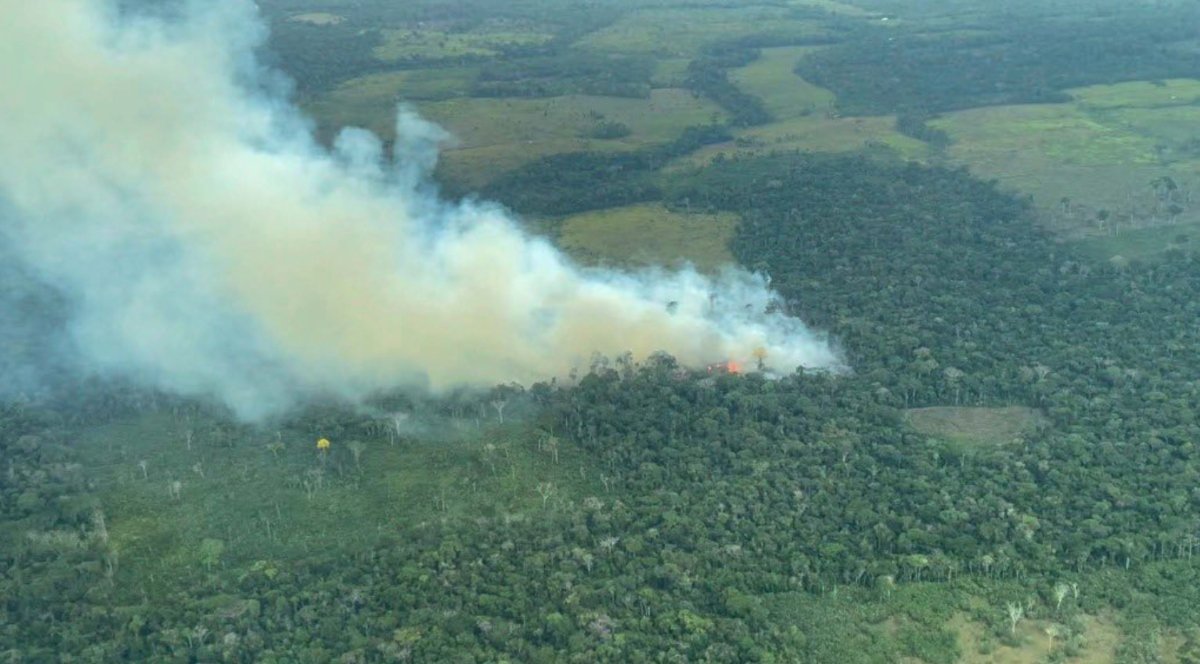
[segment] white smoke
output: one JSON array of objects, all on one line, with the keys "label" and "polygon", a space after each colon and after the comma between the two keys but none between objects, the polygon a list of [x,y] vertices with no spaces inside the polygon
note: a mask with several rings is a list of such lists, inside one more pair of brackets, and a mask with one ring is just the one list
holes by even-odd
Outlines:
[{"label": "white smoke", "polygon": [[301,395],[327,392],[350,399],[381,387],[405,384],[433,389],[543,379],[567,373],[597,353],[613,356],[629,351],[638,359],[663,350],[692,365],[732,359],[750,363],[765,349],[767,363],[781,371],[838,365],[836,353],[795,318],[765,313],[773,298],[760,277],[731,271],[714,281],[692,272],[627,274],[579,269],[549,244],[523,234],[500,209],[488,205],[443,203],[429,193],[426,179],[444,132],[402,109],[394,164],[383,158],[379,140],[363,130],[346,130],[328,152],[313,141],[307,124],[268,84],[251,55],[264,34],[252,3],[242,0],[192,2],[180,20],[129,19],[104,0],[4,0],[0,34],[0,214],[0,227],[28,265],[70,298],[71,338],[91,367],[185,393],[218,396],[246,418],[279,411]]}]

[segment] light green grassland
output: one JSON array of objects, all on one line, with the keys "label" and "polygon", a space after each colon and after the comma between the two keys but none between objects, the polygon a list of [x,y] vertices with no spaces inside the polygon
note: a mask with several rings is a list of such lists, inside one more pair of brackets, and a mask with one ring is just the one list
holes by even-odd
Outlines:
[{"label": "light green grassland", "polygon": [[[1079,627],[1071,640],[1073,656],[1067,656],[1063,642],[1068,638],[1060,638],[1053,645],[1047,640],[1046,628],[1061,627],[1059,616],[1049,615],[1021,621],[1007,639],[997,638],[995,631],[966,613],[958,613],[945,626],[955,634],[962,654],[960,664],[1035,664],[1049,660],[1085,664],[1113,663],[1124,636],[1112,614],[1092,615],[1077,613],[1072,621]],[[1177,637],[1171,632],[1163,641],[1161,652],[1165,655]],[[989,598],[980,598],[979,602],[986,605]]]},{"label": "light green grassland", "polygon": [[687,262],[704,271],[711,271],[735,261],[728,250],[728,244],[740,219],[734,214],[687,214],[671,212],[657,203],[614,208],[571,216],[562,221],[559,242],[569,253],[586,262],[632,266],[659,265],[676,267]]},{"label": "light green grassland", "polygon": [[631,12],[613,24],[586,36],[577,42],[579,47],[608,52],[653,54],[668,58],[696,56],[704,45],[768,31],[798,36],[810,36],[824,34],[824,29],[818,22],[798,20],[787,17],[787,8],[749,5],[737,8],[682,8],[648,9]]},{"label": "light green grassland", "polygon": [[[544,443],[545,434],[522,424],[497,425],[494,412],[483,416],[441,421],[418,437],[391,438],[384,430],[362,442],[361,466],[355,463],[347,440],[334,438],[327,456],[315,448],[317,433],[267,432],[232,437],[207,429],[204,420],[187,422],[163,413],[89,431],[79,449],[85,464],[94,469],[111,542],[120,550],[122,568],[138,569],[147,590],[153,592],[160,583],[201,569],[200,543],[209,538],[225,543],[219,564],[250,569],[257,560],[280,566],[308,556],[358,552],[392,537],[418,537],[424,523],[439,519],[486,520],[534,518],[542,510],[604,491],[582,452],[566,440],[558,444],[556,457]],[[548,483],[554,492],[545,499],[537,488]],[[177,499],[169,488],[173,481],[180,482]],[[194,430],[189,450],[185,434],[188,428]]]},{"label": "light green grassland", "polygon": [[793,71],[798,60],[820,47],[795,47],[762,48],[760,58],[751,65],[730,71],[730,80],[745,92],[761,99],[769,112],[776,120],[786,120],[813,113],[824,114],[832,109],[835,97],[832,92],[801,79]]},{"label": "light green grassland", "polygon": [[968,166],[979,177],[996,180],[1007,189],[1032,196],[1034,204],[1047,214],[1053,214],[1062,198],[1089,202],[1094,208],[1117,209],[1127,197],[1131,181],[1143,188],[1160,168],[1154,153],[1154,140],[1097,122],[1073,104],[989,107],[952,113],[931,122],[931,126],[946,131],[954,141],[946,153],[950,160]]},{"label": "light green grassland", "polygon": [[671,164],[671,170],[708,164],[719,155],[730,157],[735,155],[764,154],[779,151],[848,152],[878,149],[904,159],[922,159],[928,156],[929,150],[926,144],[895,132],[893,116],[873,117],[835,118],[814,115],[773,123],[736,132],[738,141],[706,147]]},{"label": "light green grassland", "polygon": [[463,149],[504,144],[520,149],[535,150],[538,142],[581,137],[602,119],[623,123],[631,129],[631,135],[615,141],[599,141],[599,143],[622,143],[629,147],[672,140],[687,126],[723,120],[724,115],[718,106],[683,89],[658,89],[646,99],[576,95],[536,99],[504,99],[482,98],[460,99],[418,104],[421,114],[453,132]]},{"label": "light green grassland", "polygon": [[320,110],[327,115],[342,114],[348,116],[377,112],[381,109],[393,109],[398,100],[441,100],[468,95],[476,70],[472,68],[437,68],[408,70],[373,74],[345,81],[320,101]]},{"label": "light green grassland", "polygon": [[1107,233],[1091,234],[1078,241],[1077,246],[1083,253],[1099,261],[1145,260],[1171,250],[1194,252],[1200,247],[1200,219],[1192,219],[1174,224],[1162,224],[1143,228],[1117,229]]},{"label": "light green grassland", "polygon": [[1200,80],[1186,79],[1172,79],[1155,83],[1144,81],[1134,81],[1111,85],[1099,85],[1073,89],[1070,93],[1080,105],[1090,109],[1123,108],[1127,107],[1144,108],[1191,105],[1200,104]]},{"label": "light green grassland", "polygon": [[[1200,140],[1200,105],[1138,108],[1120,108],[1092,111],[1091,116],[1105,123],[1145,137],[1160,145],[1168,147],[1177,146],[1191,140]],[[1168,152],[1166,156],[1169,160],[1172,155]]]},{"label": "light green grassland", "polygon": [[1045,424],[1046,418],[1037,411],[1029,408],[1016,406],[1000,408],[965,407],[933,407],[907,410],[906,417],[908,424],[921,433],[944,440],[976,446],[988,446],[1012,442],[1018,436]]},{"label": "light green grassland", "polygon": [[525,146],[502,144],[463,148],[451,148],[444,151],[441,156],[440,173],[456,184],[471,189],[480,189],[502,174],[525,165],[539,158],[564,153],[591,150],[614,150],[627,149],[625,144],[608,141],[597,141],[574,138],[547,139]]},{"label": "light green grassland", "polygon": [[303,110],[314,119],[326,136],[338,128],[348,126],[363,127],[386,139],[391,139],[394,135],[397,106],[403,102],[442,100],[466,95],[475,73],[471,68],[447,68],[443,69],[422,69],[374,74],[348,80],[322,96],[302,103]]},{"label": "light green grassland", "polygon": [[[1155,213],[1150,182],[1165,175],[1186,183],[1200,174],[1200,156],[1187,143],[1200,137],[1200,81],[1174,80],[1158,85],[1143,81],[1070,90],[1076,101],[1062,104],[1003,106],[954,112],[932,121],[930,125],[948,132],[954,142],[946,154],[952,161],[969,166],[980,177],[997,179],[1006,188],[1031,195],[1035,205],[1061,230],[1075,234],[1090,232],[1096,210],[1104,209],[1133,227],[1153,220]],[[1121,253],[1121,244],[1129,240],[1131,251],[1144,252],[1149,245],[1167,247],[1157,240],[1161,233],[1152,232],[1135,241],[1136,233],[1100,240],[1098,246]],[[1065,197],[1086,212],[1063,215],[1056,212]],[[1190,210],[1179,221],[1189,221]]]},{"label": "light green grassland", "polygon": [[[480,186],[500,173],[540,157],[564,152],[589,150],[610,151],[628,150],[673,140],[685,127],[723,120],[725,116],[722,110],[711,102],[680,89],[657,89],[646,99],[576,95],[541,99],[461,99],[417,105],[423,115],[447,128],[458,141],[443,154],[447,173],[469,186]],[[582,138],[602,120],[622,123],[632,131],[629,135],[613,141]]]},{"label": "light green grassland", "polygon": [[994,159],[1003,161],[1014,160],[1017,165],[1027,158],[1044,159],[1051,163],[1066,166],[1102,166],[1111,164],[1150,165],[1157,163],[1153,140],[1122,128],[1102,123],[1084,113],[1074,104],[1034,105],[990,107],[953,113],[934,121],[933,125],[950,133],[955,142],[950,151],[952,157],[971,163],[985,163]]},{"label": "light green grassland", "polygon": [[[627,150],[672,140],[686,127],[724,120],[726,114],[715,104],[681,89],[656,89],[646,99],[577,95],[544,98],[457,98],[438,101],[413,101],[421,115],[447,129],[455,138],[443,154],[447,173],[469,186],[480,186],[499,173],[545,155],[584,150]],[[396,97],[403,89],[406,73],[394,79],[387,75],[358,79],[309,104],[307,109],[324,129],[348,125],[365,127],[385,139],[393,138]],[[630,135],[614,140],[589,139],[584,137],[602,120],[620,122],[631,128]],[[447,70],[460,76],[467,77],[466,70]],[[432,79],[436,70],[424,70]]]},{"label": "light green grassland", "polygon": [[469,56],[493,56],[498,54],[506,47],[543,44],[553,39],[553,34],[533,30],[505,29],[462,32],[450,32],[422,29],[389,29],[382,31],[383,41],[374,51],[375,57],[386,62],[415,58],[433,60]]}]

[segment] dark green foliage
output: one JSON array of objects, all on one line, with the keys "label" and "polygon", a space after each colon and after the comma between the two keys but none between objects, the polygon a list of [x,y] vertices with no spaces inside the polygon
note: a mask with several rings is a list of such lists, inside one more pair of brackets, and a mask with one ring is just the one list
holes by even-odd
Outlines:
[{"label": "dark green foliage", "polygon": [[743,91],[727,79],[726,68],[745,66],[759,57],[758,50],[750,48],[730,48],[719,50],[702,56],[689,63],[685,85],[699,95],[707,97],[725,109],[731,116],[730,124],[737,127],[746,127],[764,124],[771,121],[771,117],[760,99]]},{"label": "dark green foliage", "polygon": [[[413,25],[435,23],[440,27],[469,31],[490,20],[537,22],[558,29],[567,40],[612,22],[629,8],[617,2],[564,3],[559,0],[474,0],[467,2],[456,0],[411,0],[401,3],[384,0],[338,0],[324,1],[298,0],[262,0],[258,3],[265,15],[274,20],[283,20],[292,14],[308,11],[327,11],[365,24],[382,25]],[[178,0],[160,0],[166,2]]]},{"label": "dark green foliage", "polygon": [[798,655],[797,661],[814,662],[844,662],[848,664],[882,664],[894,661],[897,656],[896,649],[880,631],[872,628],[871,607],[862,605],[858,599],[815,603],[809,594],[784,593],[772,597],[770,602],[776,608],[775,619],[784,625],[784,639]]},{"label": "dark green foliage", "polygon": [[898,115],[896,121],[896,128],[899,133],[928,143],[936,149],[944,149],[950,145],[951,139],[948,133],[943,130],[930,127],[927,123],[930,118],[922,113],[908,111]]},{"label": "dark green foliage", "polygon": [[1133,5],[1108,16],[1022,20],[998,18],[984,26],[986,33],[967,36],[900,32],[889,29],[870,30],[829,49],[810,55],[797,66],[798,75],[836,92],[839,107],[844,113],[866,115],[915,112],[932,113],[993,104],[1041,103],[1067,101],[1061,90],[1078,86],[1160,78],[1200,76],[1200,54],[1170,46],[1195,38],[1193,26],[1200,23],[1200,10],[1194,5],[1149,11]]},{"label": "dark green foliage", "polygon": [[[1040,525],[1011,523],[1016,530],[1035,528],[1039,537],[1011,539],[1025,565],[1053,549],[1069,565],[1180,554],[1193,516],[1188,497],[1191,471],[1181,475],[1176,465],[1193,454],[1194,415],[1187,403],[1194,388],[1168,348],[1196,344],[1191,299],[1200,285],[1192,258],[1128,272],[1082,265],[1057,249],[1023,217],[1021,204],[958,171],[887,166],[861,159],[786,156],[760,161],[731,161],[682,186],[671,195],[746,214],[733,250],[744,263],[767,270],[794,310],[841,339],[860,380],[886,390],[885,402],[911,406],[940,403],[1027,403],[1044,408],[1061,429],[1028,442],[1023,461],[960,460],[963,473],[975,463],[1000,463],[985,474],[1012,473],[1003,500],[1019,506],[1024,499]],[[898,545],[945,551],[988,540],[986,521],[966,517],[958,507],[935,510],[957,544],[933,544],[927,526],[896,540]],[[1158,515],[1166,529],[1148,536],[1134,503],[1122,497],[1151,476],[1161,478],[1160,495],[1177,495],[1177,508]],[[1144,408],[1148,385],[1155,385],[1159,406],[1152,415]],[[1047,491],[1070,498],[1050,509],[1042,500]],[[992,481],[981,477],[961,479],[978,492]],[[1061,533],[1060,544],[1036,543],[1051,533]],[[944,492],[954,481],[929,479]],[[895,469],[895,462],[878,458],[879,466]],[[935,457],[947,462],[950,450],[939,450]],[[1114,494],[1095,495],[1101,485]],[[1081,538],[1080,524],[1093,534]],[[1059,494],[1049,486],[1064,481]]]},{"label": "dark green foliage", "polygon": [[[1188,256],[1123,270],[1083,265],[1035,230],[1021,203],[962,172],[850,158],[781,155],[765,159],[728,161],[670,186],[667,200],[739,211],[746,217],[733,248],[745,263],[768,270],[790,307],[836,332],[855,368],[854,375],[714,376],[682,370],[664,355],[642,364],[598,362],[574,387],[503,388],[522,426],[553,433],[580,454],[580,475],[602,478],[595,495],[508,517],[493,511],[398,525],[367,524],[380,539],[347,555],[314,550],[280,564],[239,560],[227,549],[203,567],[149,584],[119,568],[99,537],[86,475],[49,471],[70,459],[61,420],[4,412],[5,456],[14,459],[13,478],[3,484],[3,585],[8,628],[0,644],[34,660],[66,651],[95,659],[278,661],[409,659],[413,661],[717,661],[890,662],[909,655],[933,662],[952,662],[958,649],[943,625],[954,612],[968,610],[962,592],[999,601],[1020,600],[1064,577],[1081,580],[1080,608],[1118,607],[1145,634],[1122,647],[1126,661],[1146,661],[1156,626],[1194,623],[1196,571],[1190,560],[1197,517],[1193,357],[1200,271]],[[972,450],[917,434],[903,424],[903,405],[957,402],[977,404],[1031,403],[1045,410],[1054,423],[1019,440]],[[325,405],[311,408],[281,426],[310,438],[320,431],[369,439],[379,423],[359,410]],[[371,405],[383,411],[430,409],[460,417],[484,412],[499,393],[428,401],[387,394]],[[264,433],[238,428],[216,413],[206,416],[205,439],[238,446]],[[24,532],[76,532],[83,545],[53,552]],[[345,456],[327,461],[337,482],[360,481]],[[161,408],[156,397],[134,393],[116,400],[140,411]],[[998,622],[1000,604],[978,616]]]},{"label": "dark green foliage", "polygon": [[699,95],[707,97],[725,109],[731,115],[730,124],[736,127],[749,127],[770,123],[773,119],[760,99],[741,90],[728,79],[727,70],[748,65],[760,57],[760,49],[777,46],[811,45],[836,43],[838,38],[825,36],[807,37],[784,33],[765,32],[736,39],[718,42],[707,46],[700,55],[689,63],[684,85]]},{"label": "dark green foliage", "polygon": [[1185,642],[1180,648],[1177,654],[1179,660],[1179,664],[1200,664],[1200,630],[1194,628],[1187,630]]},{"label": "dark green foliage", "polygon": [[[109,382],[78,379],[35,405],[17,398],[0,405],[0,654],[15,661],[292,662],[753,662],[870,663],[954,661],[961,652],[945,623],[960,612],[1004,635],[1003,603],[1038,598],[1043,618],[1054,609],[1049,589],[1065,579],[1081,587],[1062,607],[1063,623],[1081,611],[1120,610],[1125,634],[1119,661],[1156,661],[1164,627],[1193,627],[1200,586],[1195,556],[1200,513],[1200,380],[1200,261],[1184,247],[1156,265],[1094,265],[1038,230],[1023,203],[962,171],[813,154],[725,160],[699,173],[666,178],[658,172],[670,159],[732,137],[727,126],[687,127],[675,142],[626,154],[571,154],[544,158],[499,179],[487,193],[522,211],[554,215],[663,197],[672,206],[737,212],[743,219],[732,248],[742,265],[769,274],[788,310],[834,335],[854,371],[847,375],[732,376],[686,371],[664,355],[642,363],[600,361],[571,388],[546,383],[426,399],[403,393],[380,395],[362,408],[321,402],[261,429],[236,424],[222,409]],[[208,533],[201,564],[139,559],[102,536],[105,508],[113,524],[132,516],[111,502],[113,469],[79,462],[111,455],[135,483],[141,475],[119,439],[107,448],[80,448],[99,425],[150,416],[185,424],[248,485],[272,472],[296,476],[294,494],[315,462],[340,491],[379,491],[375,448],[359,468],[343,440],[390,444],[389,414],[401,412],[460,420],[484,441],[558,441],[586,492],[521,511],[495,497],[470,514],[403,504],[404,518],[365,518],[346,530],[355,537],[288,552],[275,542]],[[834,47],[801,68],[831,81],[851,109],[901,110],[899,130],[938,146],[945,138],[925,123],[938,109],[1015,100],[1053,100],[1066,85],[1193,70],[1193,56],[1145,44],[1180,37],[1187,13],[1166,20],[1039,23],[1024,31],[1002,27],[986,38],[904,34]],[[638,90],[648,75],[642,61],[552,60],[526,52],[484,72],[498,94]],[[374,25],[355,13],[344,31],[291,24],[275,39],[307,91],[370,70]],[[972,446],[930,438],[906,426],[903,409],[918,405],[1037,407],[1049,422],[1016,439]],[[775,35],[709,47],[690,72],[689,85],[721,102],[742,125],[762,121],[761,104],[730,86],[724,70],[753,60],[756,48],[794,42]],[[526,0],[493,4],[504,16],[547,19],[580,12],[561,38],[619,14],[613,4]],[[470,4],[423,0],[355,4],[364,16],[473,24]],[[479,450],[447,452],[430,439],[434,462],[421,475],[462,474],[464,492],[505,473]],[[174,552],[170,523],[198,518],[195,506],[173,505],[158,518],[121,526],[132,548]],[[15,287],[3,297],[26,325],[62,303],[24,299]],[[510,425],[479,428],[500,398]],[[311,444],[318,435],[337,439],[335,450],[318,462]],[[248,509],[231,494],[201,496],[208,506]],[[4,351],[5,369],[40,353],[35,347]],[[292,457],[269,444],[287,437],[306,441]],[[1197,660],[1197,636],[1188,631],[1179,659]],[[397,456],[417,443],[407,430],[390,441]],[[264,1],[267,11],[284,17],[293,5]],[[273,560],[248,559],[246,551],[273,551]],[[168,501],[164,474],[154,490]]]},{"label": "dark green foliage", "polygon": [[953,633],[936,627],[905,625],[899,629],[896,637],[904,654],[930,664],[953,664],[958,661],[961,654],[957,640],[957,636]]},{"label": "dark green foliage", "polygon": [[600,121],[592,130],[587,133],[587,137],[604,140],[609,140],[622,138],[628,136],[632,133],[631,129],[623,123],[616,121]]},{"label": "dark green foliage", "polygon": [[484,196],[497,200],[523,213],[560,215],[598,208],[624,205],[656,199],[661,195],[654,172],[658,164],[651,155],[643,152],[615,154],[597,153],[571,153],[547,156],[503,175],[483,190]]},{"label": "dark green foliage", "polygon": [[[758,49],[788,46],[819,46],[837,43],[842,40],[842,33],[851,32],[856,25],[850,21],[844,21],[834,15],[829,15],[819,8],[796,8],[793,13],[806,13],[811,10],[819,12],[826,28],[835,35],[799,35],[786,32],[762,32],[734,39],[720,41],[707,46],[702,50],[705,57],[718,59],[733,58],[732,62],[741,61],[743,65],[748,64],[758,57],[752,53]],[[739,66],[734,63],[725,66]]]},{"label": "dark green foliage", "polygon": [[658,199],[662,195],[657,170],[672,158],[686,154],[705,145],[731,140],[729,129],[719,125],[687,127],[677,139],[667,144],[625,153],[569,153],[544,157],[503,175],[485,188],[482,195],[504,203],[522,214],[561,215]]},{"label": "dark green foliage", "polygon": [[[584,63],[590,58],[567,51],[568,45],[580,36],[610,23],[630,8],[607,3],[568,4],[553,0],[485,1],[466,3],[443,0],[340,2],[314,4],[292,0],[263,0],[259,5],[270,23],[271,35],[264,53],[267,62],[291,75],[302,94],[314,94],[331,89],[342,81],[387,69],[479,62],[491,68],[492,73],[515,67],[519,72],[527,67],[534,80],[518,81],[501,76],[482,79],[477,93],[486,96],[537,96],[575,92],[637,96],[645,94],[638,82],[638,67],[623,71],[608,66],[609,80],[602,73],[589,77]],[[380,42],[382,29],[418,29],[431,24],[448,31],[472,31],[488,21],[510,21],[547,31],[555,37],[547,44],[515,44],[498,46],[503,64],[492,58],[471,55],[447,59],[417,56],[386,64],[375,58],[373,50]],[[345,19],[338,24],[316,25],[289,20],[295,14],[307,11],[328,11]],[[544,68],[558,58],[565,62],[559,74],[547,79]]]},{"label": "dark green foliage", "polygon": [[300,94],[312,94],[331,89],[344,80],[383,70],[385,64],[375,59],[373,49],[382,41],[379,32],[372,26],[353,21],[332,25],[314,25],[290,21],[281,21],[272,25],[272,38],[262,55],[266,63],[284,71],[294,80]]}]

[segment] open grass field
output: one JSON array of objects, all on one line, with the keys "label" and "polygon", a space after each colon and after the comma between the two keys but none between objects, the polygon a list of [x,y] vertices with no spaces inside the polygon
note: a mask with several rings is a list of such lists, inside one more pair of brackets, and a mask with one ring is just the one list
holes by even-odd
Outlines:
[{"label": "open grass field", "polygon": [[930,151],[926,144],[895,132],[893,117],[832,118],[821,115],[811,115],[737,131],[737,141],[710,146],[678,160],[671,165],[672,170],[706,165],[719,155],[730,157],[735,155],[766,154],[777,151],[848,152],[878,149],[904,159],[926,159]]},{"label": "open grass field", "polygon": [[1200,215],[1193,215],[1174,224],[1163,223],[1143,228],[1115,229],[1107,233],[1093,233],[1077,241],[1074,245],[1081,253],[1097,261],[1148,260],[1170,250],[1194,252],[1200,249]]},{"label": "open grass field", "polygon": [[[1095,241],[1098,252],[1147,255],[1168,246],[1159,239],[1170,230],[1137,231],[1138,226],[1156,225],[1152,181],[1168,175],[1183,186],[1200,179],[1200,102],[1200,80],[1174,80],[1161,82],[1132,82],[1070,90],[1076,101],[1062,104],[1003,106],[948,113],[930,124],[949,133],[954,143],[946,152],[952,161],[969,166],[978,176],[995,179],[1010,190],[1031,195],[1035,205],[1043,211],[1051,226],[1070,236],[1096,235],[1094,212],[1108,209],[1117,221],[1134,230],[1105,237]],[[1064,198],[1085,211],[1065,215],[1058,212]],[[1190,209],[1178,221],[1190,222]]]},{"label": "open grass field", "polygon": [[542,140],[522,150],[511,144],[502,144],[448,149],[441,154],[439,172],[458,185],[474,190],[482,188],[502,173],[516,169],[538,158],[550,155],[589,150],[613,150],[628,149],[624,144],[615,144],[611,141],[598,141],[576,138]]},{"label": "open grass field", "polygon": [[1110,85],[1099,85],[1073,89],[1069,92],[1082,107],[1089,109],[1138,108],[1154,108],[1200,104],[1200,81],[1191,79],[1171,79],[1157,82],[1133,81]]},{"label": "open grass field", "polygon": [[394,113],[396,101],[428,101],[443,100],[467,95],[477,70],[471,68],[437,68],[406,70],[373,74],[349,80],[341,84],[320,101],[318,107],[325,116],[335,117],[340,114],[350,116],[367,113],[376,113],[383,109],[390,109]]},{"label": "open grass field", "polygon": [[495,26],[464,32],[451,32],[423,29],[389,29],[382,31],[384,41],[374,50],[375,57],[386,62],[417,58],[424,60],[434,60],[473,56],[496,56],[506,47],[543,44],[553,39],[553,34],[539,31],[535,28],[518,26]]},{"label": "open grass field", "polygon": [[742,7],[678,8],[648,9],[631,12],[613,24],[586,36],[575,44],[580,47],[608,52],[651,54],[666,58],[694,57],[706,45],[766,31],[797,36],[813,36],[825,34],[825,28],[817,21],[799,20],[789,17],[787,8],[773,6],[747,5]]},{"label": "open grass field", "polygon": [[786,120],[810,114],[823,115],[832,110],[835,98],[832,92],[807,82],[793,72],[796,61],[820,47],[797,46],[762,49],[760,59],[745,67],[730,71],[730,80],[745,92],[761,99],[769,112],[776,120]]},{"label": "open grass field", "polygon": [[[1176,153],[1184,143],[1200,140],[1200,131],[1197,124],[1200,120],[1200,105],[1172,105],[1174,106],[1117,108],[1103,111],[1093,111],[1091,116],[1099,118],[1104,123],[1121,127],[1126,130],[1155,140],[1157,145],[1164,145],[1167,149],[1163,155],[1168,161],[1180,158],[1172,154],[1172,147]],[[1183,159],[1200,157],[1200,146],[1193,145]]]},{"label": "open grass field", "polygon": [[[544,98],[457,98],[434,101],[415,99],[414,104],[423,116],[449,130],[456,139],[443,154],[448,174],[471,186],[481,186],[497,174],[545,155],[584,150],[626,150],[674,140],[685,127],[723,120],[724,112],[711,102],[681,89],[654,89],[646,99],[579,95]],[[422,92],[451,92],[469,76],[469,70],[418,70],[356,79],[306,107],[324,129],[346,125],[366,127],[385,139],[393,138],[396,103],[410,81]],[[630,127],[631,135],[611,140],[584,138],[602,121],[616,121]],[[444,71],[451,80],[457,75],[459,84],[437,78]]]},{"label": "open grass field", "polygon": [[681,89],[658,89],[645,99],[580,95],[532,99],[469,98],[417,104],[425,117],[444,126],[456,136],[464,148],[509,144],[535,150],[541,141],[580,138],[604,120],[619,122],[631,128],[630,135],[621,139],[595,142],[622,144],[632,147],[669,141],[678,136],[685,127],[723,119],[724,113],[715,104]]},{"label": "open grass field", "polygon": [[689,262],[702,271],[714,271],[720,267],[735,262],[727,246],[740,220],[734,214],[683,214],[672,212],[657,203],[614,208],[571,216],[562,221],[559,244],[576,258],[588,263],[599,263],[629,267],[656,265],[676,267]]},{"label": "open grass field", "polygon": [[1157,165],[1153,140],[1121,127],[1103,123],[1091,117],[1075,104],[1047,104],[991,107],[956,112],[934,121],[933,125],[950,133],[956,144],[949,149],[952,157],[974,165],[998,166],[1004,172],[1014,172],[1026,160],[1040,160],[1056,166]]},{"label": "open grass field", "polygon": [[323,133],[327,135],[337,128],[347,126],[364,127],[386,139],[393,138],[397,106],[400,102],[415,102],[443,100],[466,95],[476,72],[469,68],[438,68],[409,70],[368,75],[346,81],[325,95],[304,103],[303,110],[315,120]]},{"label": "open grass field", "polygon": [[[572,151],[596,150],[601,151],[626,150],[674,140],[685,126],[707,123],[724,117],[724,112],[711,102],[679,89],[657,89],[646,99],[576,95],[543,99],[461,99],[417,105],[423,116],[447,128],[459,141],[443,155],[448,172],[465,184],[480,186],[500,173],[542,156]],[[584,138],[601,120],[619,122],[631,128],[630,135],[613,141]]]},{"label": "open grass field", "polygon": [[980,177],[997,180],[1006,189],[1032,196],[1033,203],[1044,212],[1053,213],[1063,197],[1100,209],[1119,210],[1135,190],[1142,191],[1163,169],[1154,152],[1154,140],[1127,130],[1098,122],[1073,104],[984,107],[953,113],[931,122],[932,126],[948,132],[954,142],[946,152],[950,160],[967,166]]},{"label": "open grass field", "polygon": [[1009,443],[1021,434],[1042,425],[1046,421],[1043,415],[1032,409],[1023,407],[988,408],[968,407],[931,407],[908,410],[906,416],[909,425],[918,431],[929,436],[949,441],[979,446],[987,446]]},{"label": "open grass field", "polygon": [[[137,569],[151,592],[159,581],[181,576],[210,564],[262,570],[315,554],[353,553],[392,537],[415,537],[425,521],[534,518],[539,510],[604,492],[597,475],[586,470],[587,459],[565,440],[557,449],[557,458],[541,443],[543,435],[520,423],[499,426],[493,411],[480,419],[474,417],[425,423],[419,432],[394,439],[382,429],[377,437],[362,440],[361,458],[356,463],[348,441],[334,437],[328,454],[316,450],[315,436],[293,431],[261,432],[256,442],[232,444],[220,431],[209,429],[203,420],[184,421],[164,412],[91,430],[79,448],[97,483],[111,539],[121,552],[122,568]],[[204,540],[219,540],[221,552],[206,564]],[[538,485],[553,484],[553,493],[544,500]]]},{"label": "open grass field", "polygon": [[963,664],[1035,664],[1049,660],[1082,664],[1110,664],[1115,661],[1116,652],[1124,636],[1111,615],[1105,614],[1098,616],[1084,615],[1079,618],[1081,631],[1076,640],[1076,654],[1072,656],[1065,655],[1064,638],[1058,638],[1052,643],[1045,632],[1047,628],[1058,623],[1051,618],[1042,620],[1024,620],[1016,627],[1015,642],[1003,643],[990,634],[985,626],[963,614],[957,614],[947,626],[956,634],[963,655],[959,661]]}]

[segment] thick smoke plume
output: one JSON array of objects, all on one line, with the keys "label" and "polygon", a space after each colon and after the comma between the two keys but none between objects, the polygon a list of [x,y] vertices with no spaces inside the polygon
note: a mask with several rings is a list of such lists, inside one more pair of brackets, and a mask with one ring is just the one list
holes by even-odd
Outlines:
[{"label": "thick smoke plume", "polygon": [[277,75],[262,71],[251,57],[264,35],[253,4],[242,0],[195,2],[171,21],[129,17],[102,0],[8,0],[0,26],[0,184],[0,229],[28,267],[68,297],[71,341],[89,368],[185,393],[217,396],[247,418],[285,409],[298,395],[329,394],[352,398],[381,387],[405,384],[434,389],[550,378],[587,363],[593,354],[645,356],[663,350],[692,365],[729,359],[752,363],[760,347],[775,370],[836,366],[836,354],[795,319],[766,312],[773,298],[760,277],[733,271],[714,281],[692,272],[628,274],[582,270],[543,240],[528,237],[494,205],[441,203],[425,182],[443,132],[402,110],[395,159],[385,159],[378,139],[363,130],[347,130],[328,151],[313,141],[309,126],[280,96]]}]

